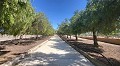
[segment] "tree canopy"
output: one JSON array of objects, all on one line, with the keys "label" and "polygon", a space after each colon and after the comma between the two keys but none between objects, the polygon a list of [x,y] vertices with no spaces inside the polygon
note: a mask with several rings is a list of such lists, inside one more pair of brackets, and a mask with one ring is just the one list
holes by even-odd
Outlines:
[{"label": "tree canopy", "polygon": [[[45,35],[51,35],[52,32],[52,34],[54,33],[54,29],[52,27],[50,23],[46,17],[43,13],[36,13],[33,8],[30,2],[30,0],[0,0],[0,33],[3,34],[7,34],[17,36],[15,35],[31,34],[37,34],[35,33],[39,34],[44,35],[44,33],[49,32],[51,33],[47,34]],[[33,24],[35,24],[35,27],[33,27]],[[49,28],[51,29],[46,29]],[[39,26],[39,30],[38,28]]]},{"label": "tree canopy", "polygon": [[62,26],[64,25],[62,24],[59,26],[58,32],[62,31],[64,31],[64,35],[65,34],[67,34],[66,31],[63,30],[66,29],[71,29],[71,34],[75,35],[78,34],[89,32],[93,32],[94,45],[97,46],[98,46],[97,39],[97,35],[98,33],[102,34],[107,35],[117,32],[119,32],[120,28],[119,29],[120,23],[120,0],[88,0],[86,7],[86,9],[81,11],[78,10],[74,12],[76,13],[71,17],[69,25],[70,26],[72,27],[67,27],[65,28],[64,26],[64,29],[61,29],[61,27]]},{"label": "tree canopy", "polygon": [[54,30],[46,16],[45,17],[44,13],[38,13],[37,15],[36,13],[35,20],[32,22],[33,32],[35,32],[35,34],[46,35],[53,35],[54,34]]}]

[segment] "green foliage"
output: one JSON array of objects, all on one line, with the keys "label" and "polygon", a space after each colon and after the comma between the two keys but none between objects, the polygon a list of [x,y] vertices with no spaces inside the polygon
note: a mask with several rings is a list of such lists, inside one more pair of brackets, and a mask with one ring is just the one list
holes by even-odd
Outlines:
[{"label": "green foliage", "polygon": [[[88,32],[93,31],[93,28],[95,32],[107,35],[108,34],[112,34],[112,33],[117,31],[115,30],[119,30],[120,23],[119,19],[120,15],[120,3],[119,5],[120,1],[118,0],[106,0],[108,1],[100,0],[88,0],[88,2],[85,10],[83,11],[75,11],[75,13],[70,20],[70,26],[72,27],[71,30],[72,30],[72,34],[78,34]],[[61,31],[63,31],[62,29]]]},{"label": "green foliage", "polygon": [[49,36],[50,36],[54,35],[55,31],[53,27],[52,28],[51,24],[48,24],[46,31],[44,34],[44,35]]},{"label": "green foliage", "polygon": [[32,24],[33,30],[32,29],[33,34],[37,34],[38,36],[38,34],[43,35],[53,35],[54,34],[54,30],[50,23],[44,14],[45,13],[38,13],[37,15],[36,13],[35,19]]},{"label": "green foliage", "polygon": [[76,12],[75,10],[74,16],[70,19],[71,23],[70,25],[72,28],[72,33],[74,34],[78,34],[79,32],[79,28],[78,27],[80,26],[77,25],[79,16],[80,16],[78,9]]},{"label": "green foliage", "polygon": [[90,25],[87,26],[92,29],[89,29],[91,32],[93,28],[99,33],[106,34],[106,35],[111,33],[117,29],[116,24],[117,21],[120,15],[120,10],[119,12],[120,7],[120,3],[119,5],[120,1],[118,0],[109,0],[105,1],[101,0],[89,0],[86,8],[86,13],[88,17],[87,18],[86,17],[87,21],[86,23]]},{"label": "green foliage", "polygon": [[0,1],[1,10],[0,11],[1,12],[0,15],[0,26],[2,30],[3,28],[4,32],[1,33],[6,34],[8,34],[16,36],[16,35],[25,34],[25,33],[28,28],[29,26],[30,28],[30,26],[32,22],[31,22],[33,19],[34,11],[31,5],[29,0],[23,0],[25,1],[21,0],[4,0]]},{"label": "green foliage", "polygon": [[120,31],[120,26],[119,28],[120,24],[120,0],[88,0],[88,2],[85,10],[83,11],[75,11],[75,14],[71,17],[69,26],[71,27],[64,27],[66,26],[65,23],[63,23],[59,26],[58,33],[64,34],[68,35],[68,31],[64,29],[69,29],[71,30],[71,34],[77,35],[78,34],[89,32],[93,32],[93,38],[95,38],[94,41],[97,45],[96,39],[97,40],[96,34],[98,33],[101,34],[107,35],[114,34]]},{"label": "green foliage", "polygon": [[3,34],[8,34],[16,36],[16,35],[31,34],[35,34],[39,35],[37,34],[44,35],[52,35],[54,34],[54,30],[46,17],[43,13],[41,13],[35,14],[30,2],[30,0],[0,0],[0,31],[1,31],[0,33]]},{"label": "green foliage", "polygon": [[60,34],[66,35],[64,34],[69,35],[71,34],[71,30],[69,21],[70,20],[66,19],[60,24],[62,25],[59,25],[59,28],[57,33]]},{"label": "green foliage", "polygon": [[71,29],[73,35],[74,34],[79,34],[85,31],[86,30],[82,30],[85,28],[84,18],[83,20],[84,16],[83,13],[85,12],[83,11],[75,11],[75,12],[74,16],[70,19],[71,23],[70,25],[72,30]]}]

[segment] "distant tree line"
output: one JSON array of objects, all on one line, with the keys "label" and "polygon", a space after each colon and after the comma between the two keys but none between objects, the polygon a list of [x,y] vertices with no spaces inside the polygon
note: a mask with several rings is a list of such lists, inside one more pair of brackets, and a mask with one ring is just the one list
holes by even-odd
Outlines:
[{"label": "distant tree line", "polygon": [[78,11],[80,10],[75,11],[74,15],[72,16],[70,20],[66,19],[63,21],[61,25],[60,24],[57,32],[60,35],[66,35],[68,36],[75,35],[77,41],[78,39],[77,35],[82,34],[80,33],[92,32],[93,34],[94,46],[97,47],[98,47],[97,38],[97,34],[102,34],[107,35],[115,33],[120,32],[120,0],[88,0],[87,2],[86,9],[84,10]]}]

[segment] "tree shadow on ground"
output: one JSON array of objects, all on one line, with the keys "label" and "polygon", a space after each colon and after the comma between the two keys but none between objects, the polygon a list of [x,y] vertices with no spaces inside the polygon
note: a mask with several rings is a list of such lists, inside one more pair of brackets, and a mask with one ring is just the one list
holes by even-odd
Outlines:
[{"label": "tree shadow on ground", "polygon": [[11,51],[0,51],[0,56],[10,52]]},{"label": "tree shadow on ground", "polygon": [[[67,39],[67,41],[75,41],[75,39]],[[79,39],[78,39],[78,41],[84,41]]]},{"label": "tree shadow on ground", "polygon": [[81,42],[82,41],[77,41],[73,40],[71,41],[68,39],[64,37],[61,38],[67,42],[67,43],[80,49],[80,50],[84,50],[82,51],[89,53],[89,55],[100,61],[104,63],[108,66],[119,66],[120,64],[120,60],[117,60],[113,58],[106,58],[104,55],[104,58],[101,54],[105,51],[103,49],[94,47],[94,45],[93,44],[89,44]]},{"label": "tree shadow on ground", "polygon": [[112,66],[119,66],[120,64],[120,59],[119,61],[113,58],[109,58],[107,59],[111,62]]},{"label": "tree shadow on ground", "polygon": [[82,50],[86,52],[90,52],[99,53],[103,53],[105,51],[99,48],[95,47],[94,46],[93,44],[89,44],[81,42],[75,41],[76,40],[72,41],[66,41],[68,42],[72,45],[76,46],[76,47],[81,49]]},{"label": "tree shadow on ground", "polygon": [[49,41],[52,41],[59,42],[63,40],[55,39],[49,39]]},{"label": "tree shadow on ground", "polygon": [[30,37],[32,38],[28,38],[18,39],[8,40],[4,41],[0,41],[0,45],[26,45],[31,44],[36,42],[34,41],[40,40],[45,38],[47,37],[38,37],[36,40],[36,37]]},{"label": "tree shadow on ground", "polygon": [[12,40],[2,41],[1,40],[0,45],[19,45],[17,44],[22,45],[27,45],[31,43],[32,43],[36,42],[34,40],[30,40],[20,39],[22,40],[18,39],[16,39]]},{"label": "tree shadow on ground", "polygon": [[49,45],[50,47],[55,49],[58,50],[68,52],[72,52],[72,54],[74,50],[73,49],[72,50],[70,46],[66,44],[66,46],[64,41],[58,41],[57,43],[53,45]]},{"label": "tree shadow on ground", "polygon": [[5,50],[5,46],[4,45],[0,45],[0,56],[5,54],[9,52],[11,51],[5,51],[4,48]]},{"label": "tree shadow on ground", "polygon": [[51,53],[49,54],[38,52],[35,53],[27,55],[27,57],[26,57],[22,60],[23,61],[19,63],[21,63],[25,66],[29,65],[30,66],[78,66],[76,65],[83,66],[92,66],[92,64],[90,64],[88,60],[84,60],[86,59],[82,56],[75,56],[73,59],[74,54],[68,54],[70,53],[66,54],[55,54]]},{"label": "tree shadow on ground", "polygon": [[[107,58],[107,60],[103,57],[102,56],[98,56],[98,55],[90,54],[91,56],[95,57],[97,60],[101,61],[106,64],[107,66],[119,66],[120,65],[120,60],[117,60],[113,58]],[[107,61],[107,60],[109,60]],[[108,62],[108,61],[110,61]]]}]

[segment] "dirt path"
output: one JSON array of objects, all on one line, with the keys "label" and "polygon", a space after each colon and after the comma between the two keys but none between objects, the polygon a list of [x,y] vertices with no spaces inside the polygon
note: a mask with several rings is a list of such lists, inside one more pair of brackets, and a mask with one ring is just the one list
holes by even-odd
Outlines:
[{"label": "dirt path", "polygon": [[60,38],[56,35],[57,36],[52,37],[50,40],[45,43],[45,45],[43,45],[39,48],[35,50],[32,52],[20,62],[17,66],[94,66],[91,62],[78,52],[72,48],[72,47],[67,44]]}]

